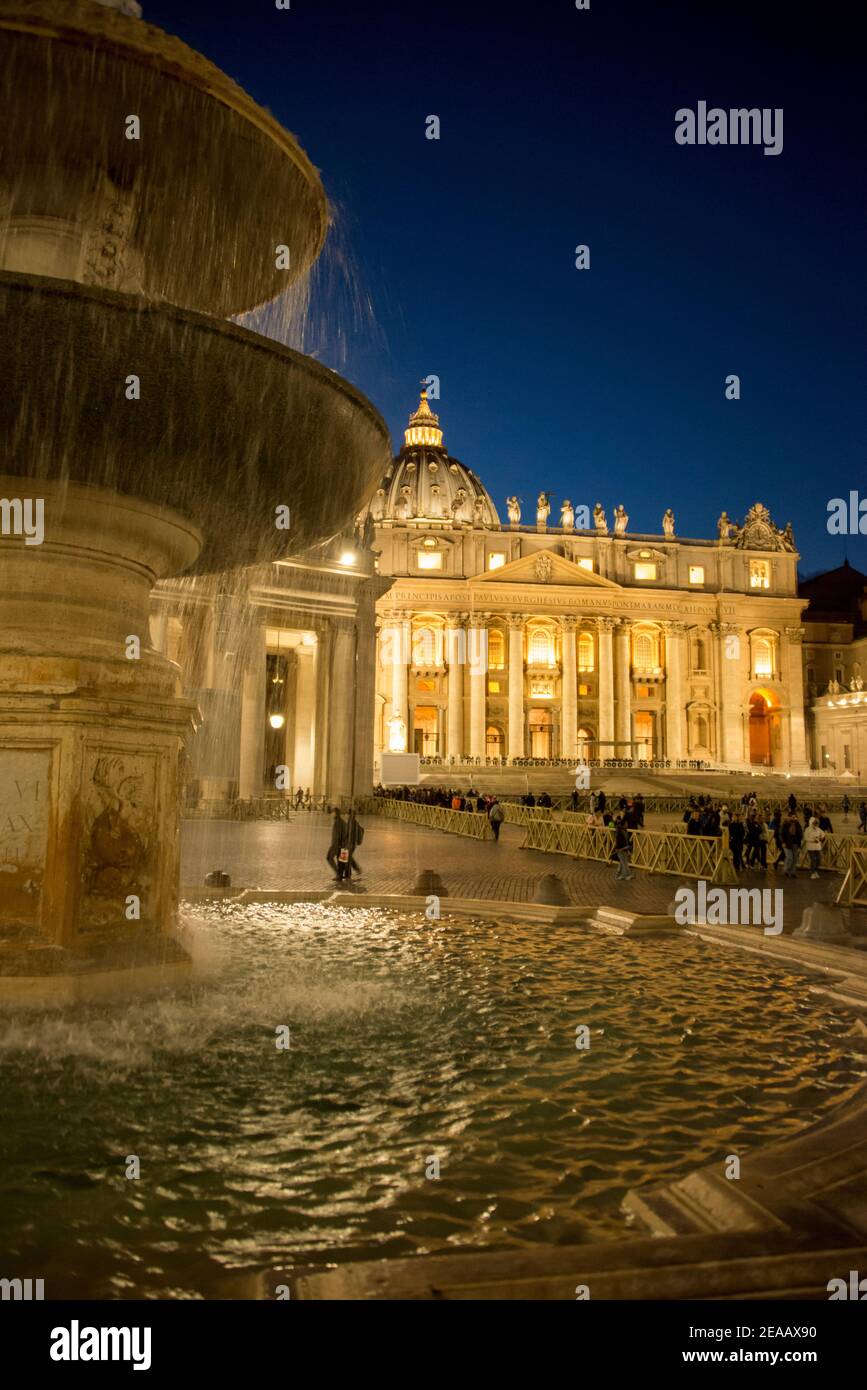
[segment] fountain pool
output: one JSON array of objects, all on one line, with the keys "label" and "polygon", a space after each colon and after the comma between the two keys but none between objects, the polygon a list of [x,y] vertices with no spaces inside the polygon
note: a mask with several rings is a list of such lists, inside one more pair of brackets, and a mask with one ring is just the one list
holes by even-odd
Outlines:
[{"label": "fountain pool", "polygon": [[[675,1178],[702,1164],[796,1132],[863,1080],[864,1068],[845,1037],[852,1020],[810,995],[808,979],[750,955],[719,950],[695,937],[638,940],[576,929],[442,920],[378,909],[234,904],[186,909],[186,943],[199,969],[195,984],[162,999],[16,1015],[0,1023],[1,1167],[0,1237],[6,1275],[44,1277],[47,1297],[217,1297],[232,1272],[458,1250],[630,1237],[619,1203],[628,1187]],[[576,1050],[576,1027],[590,1028],[590,1050]],[[130,1154],[142,1162],[138,1181],[124,1176]],[[289,1028],[289,1049],[276,1047],[279,1028]],[[441,1177],[425,1177],[435,1155]]]}]

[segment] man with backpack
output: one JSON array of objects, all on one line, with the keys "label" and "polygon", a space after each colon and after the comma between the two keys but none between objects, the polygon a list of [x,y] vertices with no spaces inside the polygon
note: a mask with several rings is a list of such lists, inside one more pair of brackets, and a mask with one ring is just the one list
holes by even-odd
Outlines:
[{"label": "man with backpack", "polygon": [[493,831],[495,841],[499,841],[500,828],[504,818],[504,811],[499,801],[495,799],[492,803],[489,810],[488,815],[489,822]]}]

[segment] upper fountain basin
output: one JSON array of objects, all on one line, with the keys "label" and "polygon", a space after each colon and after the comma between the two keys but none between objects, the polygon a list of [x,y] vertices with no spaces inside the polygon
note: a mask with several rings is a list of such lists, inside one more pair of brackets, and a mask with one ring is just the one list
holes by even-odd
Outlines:
[{"label": "upper fountain basin", "polygon": [[[38,496],[38,479],[72,480],[165,506],[192,519],[205,533],[205,546],[197,568],[208,571],[277,559],[340,533],[367,500],[390,462],[390,438],[384,421],[365,397],[331,370],[289,348],[226,321],[71,282],[0,272],[0,456],[3,473],[23,478],[22,497]],[[289,529],[277,529],[277,507],[288,508]],[[50,538],[50,518],[46,510],[45,533]]]},{"label": "upper fountain basin", "polygon": [[5,94],[0,156],[0,268],[90,283],[169,302],[224,318],[254,308],[278,295],[317,258],[327,232],[327,204],[318,173],[293,137],[213,64],[164,31],[89,0],[0,0],[0,85]]}]

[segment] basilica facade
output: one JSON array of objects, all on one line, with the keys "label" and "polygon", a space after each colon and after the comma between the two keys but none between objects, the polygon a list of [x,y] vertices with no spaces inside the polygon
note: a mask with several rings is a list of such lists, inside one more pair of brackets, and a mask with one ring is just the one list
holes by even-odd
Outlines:
[{"label": "basilica facade", "polygon": [[405,431],[404,444],[372,500],[366,519],[380,576],[391,581],[376,603],[377,625],[374,778],[384,750],[410,750],[445,766],[531,759],[623,759],[683,765],[695,760],[733,769],[760,767],[808,771],[802,650],[804,600],[797,592],[797,555],[790,525],[779,530],[762,504],[755,503],[738,526],[723,512],[710,539],[680,537],[672,509],[664,509],[658,534],[632,532],[622,500],[612,510],[564,499],[552,512],[551,497],[542,491],[527,512],[517,497],[507,498],[505,522],[480,477],[448,452],[438,417],[424,394]]},{"label": "basilica facade", "polygon": [[739,526],[723,512],[710,539],[680,536],[673,510],[662,506],[658,533],[632,532],[623,500],[610,507],[537,493],[527,507],[515,496],[506,499],[504,520],[480,476],[448,452],[439,419],[423,392],[399,451],[367,507],[342,537],[264,567],[163,582],[152,594],[151,643],[177,663],[197,726],[187,756],[186,801],[190,809],[292,794],[299,788],[329,802],[365,795],[380,778],[382,751],[418,751],[430,775],[539,762],[627,762],[675,768],[698,764],[733,770],[823,771],[832,775],[867,771],[867,577],[846,566],[798,586],[796,549],[790,526],[779,529],[761,502],[752,505]]}]

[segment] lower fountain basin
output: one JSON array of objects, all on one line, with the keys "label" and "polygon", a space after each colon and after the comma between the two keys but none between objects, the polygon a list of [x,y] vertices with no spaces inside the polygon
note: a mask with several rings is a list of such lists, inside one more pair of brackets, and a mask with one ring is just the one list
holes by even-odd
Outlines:
[{"label": "lower fountain basin", "polygon": [[[339,534],[369,496],[389,464],[391,439],[379,413],[356,389],[327,368],[293,350],[237,326],[176,307],[66,281],[2,271],[0,275],[0,438],[4,473],[29,480],[24,495],[31,496],[34,480],[69,480],[105,488],[169,508],[192,519],[206,535],[199,572],[274,560]],[[289,508],[289,529],[277,529],[277,507]]]}]

